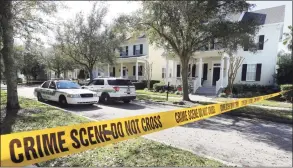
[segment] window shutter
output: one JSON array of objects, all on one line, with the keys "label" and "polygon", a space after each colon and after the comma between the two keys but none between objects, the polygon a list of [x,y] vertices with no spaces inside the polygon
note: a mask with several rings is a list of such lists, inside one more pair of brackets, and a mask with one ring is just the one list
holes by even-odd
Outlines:
[{"label": "window shutter", "polygon": [[136,71],[136,66],[133,66],[133,74],[135,77]]},{"label": "window shutter", "polygon": [[197,65],[193,64],[192,69],[192,77],[195,77],[196,71],[196,66]]},{"label": "window shutter", "polygon": [[143,54],[143,44],[140,44],[140,54]]},{"label": "window shutter", "polygon": [[243,64],[242,67],[242,74],[241,81],[246,81],[247,65],[248,64]]},{"label": "window shutter", "polygon": [[258,48],[259,50],[263,50],[264,44],[264,35],[260,35],[259,37],[259,41]]},{"label": "window shutter", "polygon": [[133,47],[133,55],[135,55],[136,46],[134,44]]},{"label": "window shutter", "polygon": [[180,77],[181,71],[180,73],[181,68],[180,70],[180,65],[178,63],[177,68],[177,77]]},{"label": "window shutter", "polygon": [[126,46],[126,56],[128,56],[128,46]]},{"label": "window shutter", "polygon": [[115,67],[113,67],[113,77],[115,77]]},{"label": "window shutter", "polygon": [[256,79],[254,80],[259,81],[260,81],[261,77],[261,70],[262,64],[257,64],[256,71]]}]

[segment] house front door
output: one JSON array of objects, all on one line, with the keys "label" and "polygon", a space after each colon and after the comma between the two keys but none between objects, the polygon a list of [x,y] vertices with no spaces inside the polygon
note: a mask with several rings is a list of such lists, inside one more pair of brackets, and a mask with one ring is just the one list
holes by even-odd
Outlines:
[{"label": "house front door", "polygon": [[218,81],[220,76],[220,67],[214,67],[213,70],[213,83],[212,83],[214,87],[216,85],[216,81]]}]

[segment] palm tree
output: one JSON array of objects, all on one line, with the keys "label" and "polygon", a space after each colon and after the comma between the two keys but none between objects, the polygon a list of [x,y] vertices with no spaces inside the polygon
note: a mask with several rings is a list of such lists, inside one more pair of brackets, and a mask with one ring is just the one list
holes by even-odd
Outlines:
[{"label": "palm tree", "polygon": [[291,32],[289,33],[284,33],[285,39],[283,40],[283,44],[286,45],[288,44],[288,46],[287,46],[289,50],[292,50],[292,25],[288,26],[288,27]]}]

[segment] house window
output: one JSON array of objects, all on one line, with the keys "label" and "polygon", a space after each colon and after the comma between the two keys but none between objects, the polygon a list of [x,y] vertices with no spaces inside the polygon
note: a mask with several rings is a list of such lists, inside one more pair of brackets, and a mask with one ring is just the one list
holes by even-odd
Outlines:
[{"label": "house window", "polygon": [[121,57],[126,56],[128,56],[128,46],[124,47],[120,47],[119,49],[120,55]]},{"label": "house window", "polygon": [[138,76],[142,76],[143,72],[142,74],[143,68],[142,64],[141,66],[138,67]]},{"label": "house window", "polygon": [[162,78],[164,79],[166,76],[166,68],[162,68]]},{"label": "house window", "polygon": [[142,55],[143,53],[143,44],[138,44],[140,45],[134,45],[133,48],[133,55]]},{"label": "house window", "polygon": [[255,81],[256,77],[256,64],[247,64],[246,79],[246,81]]},{"label": "house window", "polygon": [[264,44],[264,35],[260,35],[259,38],[258,48],[259,50],[263,50]]}]

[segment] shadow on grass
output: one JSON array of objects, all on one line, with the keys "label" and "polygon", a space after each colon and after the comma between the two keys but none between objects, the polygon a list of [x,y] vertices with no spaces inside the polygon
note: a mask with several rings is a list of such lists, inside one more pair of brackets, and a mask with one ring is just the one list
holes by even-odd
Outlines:
[{"label": "shadow on grass", "polygon": [[221,131],[222,132],[229,132],[238,131],[252,141],[256,141],[265,143],[271,146],[274,146],[283,150],[292,151],[292,125],[274,123],[272,122],[260,122],[256,120],[252,120],[248,119],[244,120],[243,117],[235,116],[230,116],[226,114],[222,114],[222,115],[211,118],[197,122],[192,123],[184,125],[183,127],[204,129]]}]

